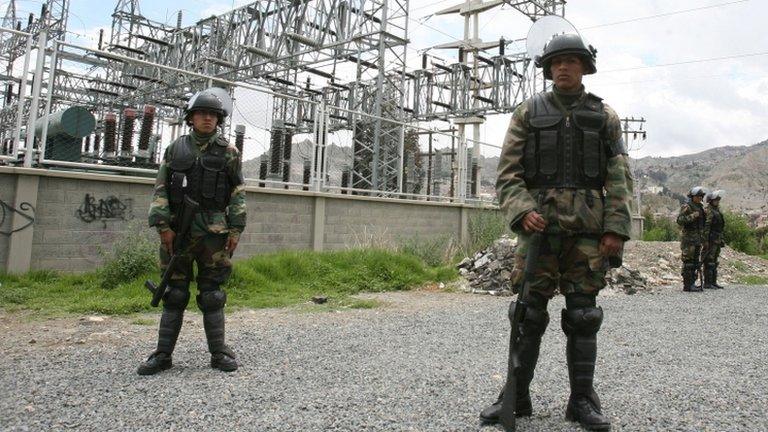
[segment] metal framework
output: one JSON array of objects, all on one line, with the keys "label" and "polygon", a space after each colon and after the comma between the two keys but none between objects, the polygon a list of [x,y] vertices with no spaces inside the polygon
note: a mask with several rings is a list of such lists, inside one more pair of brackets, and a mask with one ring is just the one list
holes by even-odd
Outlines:
[{"label": "metal framework", "polygon": [[[352,188],[403,192],[405,123],[439,120],[461,123],[499,113],[509,113],[536,89],[537,73],[524,53],[508,53],[509,41],[482,42],[465,30],[465,39],[440,46],[459,50],[459,62],[450,65],[424,56],[421,69],[406,71],[409,13],[408,0],[260,0],[182,28],[181,11],[174,26],[158,22],[142,16],[138,0],[117,0],[108,41],[99,40],[100,53],[63,49],[54,42],[57,59],[47,71],[52,80],[49,109],[77,104],[89,107],[101,121],[109,113],[118,113],[127,108],[150,104],[157,107],[155,122],[177,122],[186,99],[199,88],[217,84],[217,80],[258,85],[289,97],[275,96],[272,101],[272,129],[284,134],[319,132],[316,118],[328,119],[321,134],[348,129],[354,139],[350,181]],[[463,14],[466,24],[472,16],[475,36],[477,32],[476,14],[505,3],[534,21],[543,15],[564,15],[565,0],[467,0],[442,12]],[[0,115],[0,129],[9,129],[17,116],[11,75],[12,63],[24,53],[24,39],[16,35],[0,37],[0,60],[7,63],[6,101]],[[69,0],[45,0],[42,17],[30,20],[25,31],[35,34],[46,28],[50,40],[64,40]],[[2,23],[5,28],[18,27],[14,0],[10,2]],[[457,155],[466,170],[466,142],[462,135]],[[209,78],[153,67],[150,63],[205,75]],[[124,61],[125,56],[142,62]]]}]

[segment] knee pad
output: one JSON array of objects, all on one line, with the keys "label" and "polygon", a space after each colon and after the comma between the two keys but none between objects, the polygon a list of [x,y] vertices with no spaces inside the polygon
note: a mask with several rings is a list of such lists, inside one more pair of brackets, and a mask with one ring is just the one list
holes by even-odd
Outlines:
[{"label": "knee pad", "polygon": [[[522,322],[522,326],[525,330],[525,334],[533,336],[539,336],[543,335],[549,323],[549,315],[546,309],[542,309],[530,306],[525,309],[525,313]],[[517,302],[512,302],[508,311],[510,322],[514,319],[516,308],[517,310]]]},{"label": "knee pad", "polygon": [[577,335],[584,336],[588,336],[596,334],[599,330],[603,319],[603,312],[601,307],[580,307],[582,308],[566,309],[562,310],[561,322],[563,331],[567,336]]},{"label": "knee pad", "polygon": [[212,291],[206,291],[202,292],[196,296],[197,304],[201,311],[206,312],[212,312],[223,308],[226,302],[227,297],[225,292],[220,290],[214,290]]},{"label": "knee pad", "polygon": [[168,289],[163,298],[163,303],[164,307],[173,310],[182,310],[186,308],[190,298],[189,286],[185,284],[169,284]]}]

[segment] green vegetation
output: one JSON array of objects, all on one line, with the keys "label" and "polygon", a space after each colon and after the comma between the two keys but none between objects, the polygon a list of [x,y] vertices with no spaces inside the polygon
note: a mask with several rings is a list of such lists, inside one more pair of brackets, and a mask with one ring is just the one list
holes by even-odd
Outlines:
[{"label": "green vegetation", "polygon": [[410,238],[402,240],[397,248],[399,252],[418,258],[428,265],[435,267],[441,266],[449,264],[457,249],[457,243],[454,237],[450,236],[437,236],[429,238]]},{"label": "green vegetation", "polygon": [[647,210],[643,215],[644,219],[644,224],[643,241],[674,241],[679,240],[680,231],[678,225],[672,220],[665,218],[657,218]]},{"label": "green vegetation", "polygon": [[149,237],[149,231],[133,226],[114,243],[115,247],[110,253],[103,253],[105,260],[105,264],[99,271],[102,282],[101,287],[107,289],[113,288],[117,284],[128,282],[135,279],[144,274],[155,272],[159,270],[157,261],[158,247],[157,239]]},{"label": "green vegetation", "polygon": [[396,248],[399,252],[416,257],[430,266],[436,267],[450,265],[461,260],[467,256],[471,256],[491,245],[505,233],[511,234],[502,212],[492,209],[483,209],[473,212],[470,216],[468,222],[468,242],[464,245],[459,244],[456,238],[449,236],[440,236],[428,238],[416,238],[402,239]]},{"label": "green vegetation", "polygon": [[[376,301],[351,298],[356,293],[404,290],[429,282],[449,281],[457,276],[455,270],[448,267],[430,267],[411,255],[375,250],[351,250],[339,252],[323,252],[297,251],[255,256],[235,264],[233,275],[226,287],[229,307],[263,308],[287,306],[307,302],[312,296],[323,295],[329,297],[329,304],[324,308],[371,308],[377,305]],[[108,290],[105,277],[113,277],[102,270],[78,275],[62,274],[49,271],[36,271],[20,276],[0,274],[0,307],[10,310],[31,310],[46,315],[97,313],[110,314],[129,314],[153,309],[149,306],[150,295],[142,285],[145,279],[158,279],[158,272],[146,272],[123,282],[111,281]],[[193,299],[188,307],[196,307]]]},{"label": "green vegetation", "polygon": [[747,271],[747,267],[745,263],[741,261],[738,260],[731,263],[734,268],[735,269],[740,272],[744,272]]},{"label": "green vegetation", "polygon": [[[750,255],[758,255],[768,260],[768,227],[763,227],[756,229],[751,228],[746,217],[726,211],[722,213],[725,220],[724,239],[726,244],[734,249]],[[643,241],[674,241],[679,240],[680,231],[678,225],[672,220],[665,218],[656,218],[648,210],[644,214],[644,226]]]},{"label": "green vegetation", "polygon": [[468,244],[459,250],[460,256],[454,258],[461,259],[466,256],[471,256],[491,245],[505,233],[510,234],[511,232],[503,212],[491,209],[484,209],[472,213],[469,218],[468,223],[468,233],[469,235]]},{"label": "green vegetation", "polygon": [[739,283],[746,285],[768,285],[768,276],[760,275],[742,275],[739,279]]},{"label": "green vegetation", "polygon": [[764,255],[768,254],[768,238],[765,237],[768,230],[766,227],[755,229],[751,228],[746,217],[731,212],[725,211],[723,214],[725,221],[724,237],[725,243],[734,249],[750,255]]}]

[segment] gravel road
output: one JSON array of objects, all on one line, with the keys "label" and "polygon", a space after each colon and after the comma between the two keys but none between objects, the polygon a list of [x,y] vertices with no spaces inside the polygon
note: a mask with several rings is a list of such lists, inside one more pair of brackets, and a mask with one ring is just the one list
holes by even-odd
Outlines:
[{"label": "gravel road", "polygon": [[[200,315],[188,313],[171,370],[153,377],[136,376],[135,367],[153,349],[157,314],[139,318],[85,317],[42,321],[0,311],[0,394],[0,431],[78,430],[83,431],[203,430],[210,431],[500,431],[497,427],[481,427],[476,417],[480,409],[495,398],[504,377],[508,331],[506,316],[509,298],[423,291],[374,295],[386,305],[375,309],[334,312],[306,312],[308,308],[238,312],[229,316],[229,340],[243,367],[229,375],[209,368]],[[768,431],[768,348],[768,286],[751,286],[688,295],[671,288],[659,294],[607,294],[598,299],[607,314],[600,336],[596,387],[616,431]],[[560,329],[561,297],[549,304],[552,321],[544,338],[541,357],[533,385],[534,417],[519,421],[518,431],[580,431],[563,418],[568,389],[564,352],[565,339]]]}]

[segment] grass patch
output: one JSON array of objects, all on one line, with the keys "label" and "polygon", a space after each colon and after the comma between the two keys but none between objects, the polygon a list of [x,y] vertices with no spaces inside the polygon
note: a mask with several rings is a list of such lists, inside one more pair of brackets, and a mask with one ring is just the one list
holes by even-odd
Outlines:
[{"label": "grass patch", "polygon": [[747,271],[747,267],[745,263],[741,261],[734,261],[733,263],[732,261],[732,266],[738,271],[743,272]]},{"label": "grass patch", "polygon": [[156,325],[156,320],[148,318],[144,318],[140,317],[141,318],[136,318],[131,321],[131,324],[137,325],[148,326],[152,326]]},{"label": "grass patch", "polygon": [[[375,301],[351,298],[356,293],[404,290],[430,282],[448,281],[456,278],[456,271],[448,267],[431,267],[412,255],[374,250],[351,250],[336,252],[323,252],[297,251],[255,256],[235,264],[233,274],[226,287],[229,307],[258,308],[281,307],[307,302],[315,295],[324,295],[331,299],[329,307],[342,308],[370,308],[378,306]],[[104,288],[104,275],[102,269],[79,275],[63,274],[48,271],[33,272],[20,276],[0,274],[0,307],[9,310],[29,310],[45,315],[90,314],[122,315],[153,310],[149,304],[150,295],[143,286],[145,279],[159,280],[158,272],[143,273],[129,280],[112,284],[109,289]],[[197,308],[193,297],[188,308]],[[193,296],[196,289],[193,284]]]},{"label": "grass patch", "polygon": [[746,285],[768,285],[768,276],[757,275],[751,274],[753,275],[743,275],[739,277],[739,283]]}]

